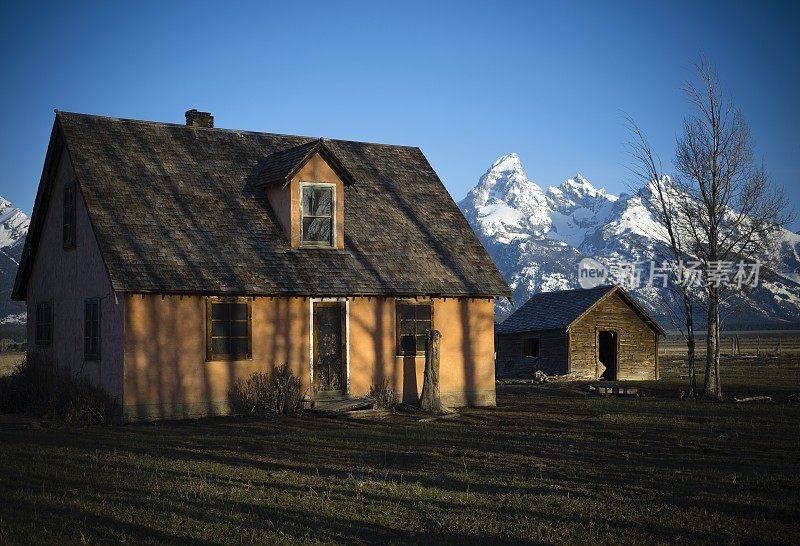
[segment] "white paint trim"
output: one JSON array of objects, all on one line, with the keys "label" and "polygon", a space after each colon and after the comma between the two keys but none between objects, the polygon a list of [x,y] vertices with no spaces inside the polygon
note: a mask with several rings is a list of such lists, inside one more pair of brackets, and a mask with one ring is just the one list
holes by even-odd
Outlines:
[{"label": "white paint trim", "polygon": [[350,302],[349,298],[337,297],[324,297],[320,298],[309,298],[309,352],[310,374],[309,379],[310,390],[313,389],[313,379],[314,363],[313,359],[314,343],[314,303],[321,302],[343,302],[345,315],[345,330],[343,334],[345,342],[345,352],[344,356],[345,362],[345,377],[346,381],[345,390],[345,394],[349,396],[350,390]]}]

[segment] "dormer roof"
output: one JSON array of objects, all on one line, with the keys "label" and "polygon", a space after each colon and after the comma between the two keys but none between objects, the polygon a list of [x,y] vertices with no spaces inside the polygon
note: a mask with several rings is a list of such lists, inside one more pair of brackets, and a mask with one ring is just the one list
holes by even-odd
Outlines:
[{"label": "dormer roof", "polygon": [[294,175],[316,154],[320,154],[342,180],[345,185],[353,185],[355,181],[352,175],[326,144],[323,138],[311,141],[274,152],[267,157],[256,184],[257,187],[265,187],[273,185],[285,185],[289,183]]}]

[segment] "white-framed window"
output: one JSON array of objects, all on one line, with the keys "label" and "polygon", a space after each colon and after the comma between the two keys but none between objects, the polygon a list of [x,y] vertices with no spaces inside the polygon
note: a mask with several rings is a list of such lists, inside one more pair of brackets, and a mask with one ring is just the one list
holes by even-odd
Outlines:
[{"label": "white-framed window", "polygon": [[300,186],[301,211],[300,228],[300,244],[304,247],[334,247],[336,232],[336,184],[307,182],[303,182]]}]

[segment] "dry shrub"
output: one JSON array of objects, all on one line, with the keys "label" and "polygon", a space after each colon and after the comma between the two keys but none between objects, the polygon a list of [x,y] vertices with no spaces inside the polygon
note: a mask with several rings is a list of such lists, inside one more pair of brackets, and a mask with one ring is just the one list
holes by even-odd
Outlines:
[{"label": "dry shrub", "polygon": [[398,397],[392,384],[389,379],[384,379],[382,383],[378,385],[374,385],[370,388],[369,397],[375,400],[376,405],[380,408],[391,408],[398,404]]},{"label": "dry shrub", "polygon": [[105,391],[94,385],[86,378],[74,378],[65,370],[57,368],[54,362],[38,353],[28,355],[22,362],[17,365],[11,374],[0,379],[0,412],[11,413],[26,413],[49,419],[62,419],[70,423],[107,423],[119,421],[121,417],[120,407]]},{"label": "dry shrub", "polygon": [[244,380],[238,379],[229,391],[228,396],[231,410],[233,414],[266,416],[273,414],[293,414],[302,410],[303,398],[300,381],[284,363],[273,368],[270,374],[259,372],[254,373]]}]

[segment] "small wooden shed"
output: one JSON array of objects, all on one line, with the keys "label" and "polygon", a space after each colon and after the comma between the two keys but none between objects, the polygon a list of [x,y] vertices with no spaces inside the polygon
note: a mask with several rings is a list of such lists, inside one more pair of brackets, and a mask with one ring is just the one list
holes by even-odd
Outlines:
[{"label": "small wooden shed", "polygon": [[622,287],[609,285],[594,288],[541,293],[534,296],[496,327],[496,377],[501,378],[532,376],[538,369],[548,375],[561,375],[571,373],[590,379],[631,380],[659,379],[658,354],[658,340],[667,333]]}]

